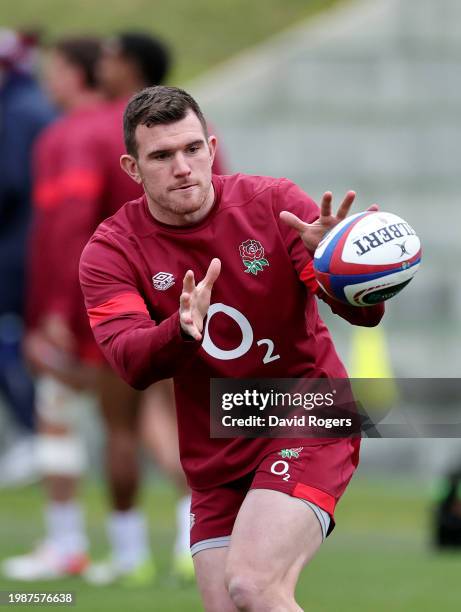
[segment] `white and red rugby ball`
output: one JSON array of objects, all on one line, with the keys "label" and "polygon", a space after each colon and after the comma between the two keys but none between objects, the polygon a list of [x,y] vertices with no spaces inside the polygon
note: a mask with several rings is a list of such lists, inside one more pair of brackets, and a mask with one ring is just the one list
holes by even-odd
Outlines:
[{"label": "white and red rugby ball", "polygon": [[421,248],[420,241],[413,228],[401,218],[394,214],[380,211],[365,211],[346,218],[326,234],[318,245],[314,255],[314,268],[316,279],[325,292],[339,301],[357,306],[370,306],[384,301],[394,296],[408,284],[418,270],[421,259]]}]

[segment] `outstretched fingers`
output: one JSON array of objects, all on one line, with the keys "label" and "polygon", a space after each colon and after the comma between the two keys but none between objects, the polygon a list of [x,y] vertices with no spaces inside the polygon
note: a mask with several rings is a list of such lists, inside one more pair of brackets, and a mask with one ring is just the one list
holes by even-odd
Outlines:
[{"label": "outstretched fingers", "polygon": [[332,203],[333,197],[332,192],[328,191],[327,190],[322,197],[320,205],[320,217],[327,217],[331,216],[332,212]]},{"label": "outstretched fingers", "polygon": [[211,262],[204,278],[196,286],[193,271],[188,270],[185,275],[183,281],[183,290],[180,296],[180,320],[182,329],[197,341],[202,340],[203,321],[209,308],[211,292],[214,284],[219,276],[221,269],[221,261],[215,257]]},{"label": "outstretched fingers", "polygon": [[192,309],[192,293],[195,288],[195,283],[193,271],[188,270],[185,275],[183,281],[183,290],[180,296],[180,316],[182,325],[186,327],[186,331],[192,335],[190,328],[193,324]]},{"label": "outstretched fingers", "polygon": [[192,293],[192,292],[195,288],[195,283],[194,274],[192,270],[188,270],[185,275],[183,281],[183,293]]},{"label": "outstretched fingers", "polygon": [[348,191],[344,199],[338,209],[336,215],[338,220],[342,220],[346,218],[355,199],[356,195],[355,191]]},{"label": "outstretched fingers", "polygon": [[288,211],[282,211],[280,214],[280,219],[290,227],[301,233],[305,230],[308,224],[307,224],[300,219],[294,214]]},{"label": "outstretched fingers", "polygon": [[221,261],[217,258],[213,258],[209,266],[205,276],[201,283],[201,285],[206,287],[211,290],[213,286],[220,274],[221,270]]},{"label": "outstretched fingers", "polygon": [[182,322],[186,325],[192,325],[193,321],[191,313],[191,296],[189,293],[183,292],[180,297],[180,308],[181,318]]}]

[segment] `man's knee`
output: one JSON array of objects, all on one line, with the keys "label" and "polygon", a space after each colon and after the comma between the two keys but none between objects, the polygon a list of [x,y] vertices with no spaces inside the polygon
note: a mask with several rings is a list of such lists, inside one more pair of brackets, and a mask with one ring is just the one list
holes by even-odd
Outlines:
[{"label": "man's knee", "polygon": [[252,610],[263,601],[267,598],[268,592],[271,588],[273,591],[274,585],[270,584],[267,575],[263,575],[244,567],[229,568],[226,572],[225,577],[225,583],[230,597],[235,606],[240,610]]},{"label": "man's knee", "polygon": [[244,610],[251,609],[255,601],[260,599],[261,591],[264,587],[256,580],[252,577],[239,572],[230,575],[226,581],[226,586],[230,597],[235,606],[240,610]]},{"label": "man's knee", "polygon": [[225,574],[225,585],[233,604],[238,610],[251,612],[254,611],[275,612],[282,611],[297,611],[302,612],[302,610],[295,601],[294,596],[289,587],[282,582],[271,575],[269,571],[265,572],[256,572],[249,567],[243,564],[227,568]]}]

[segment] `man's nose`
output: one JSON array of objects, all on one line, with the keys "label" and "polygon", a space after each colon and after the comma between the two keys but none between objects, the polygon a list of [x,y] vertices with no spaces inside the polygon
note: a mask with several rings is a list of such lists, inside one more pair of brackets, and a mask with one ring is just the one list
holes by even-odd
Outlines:
[{"label": "man's nose", "polygon": [[174,158],[174,166],[173,170],[175,176],[182,176],[190,174],[190,167],[183,153],[178,151]]}]

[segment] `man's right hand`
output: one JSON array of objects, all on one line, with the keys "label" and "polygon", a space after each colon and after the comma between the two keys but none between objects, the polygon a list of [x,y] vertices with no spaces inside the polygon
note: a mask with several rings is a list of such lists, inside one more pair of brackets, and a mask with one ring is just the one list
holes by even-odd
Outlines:
[{"label": "man's right hand", "polygon": [[66,319],[61,315],[57,313],[49,313],[42,319],[41,326],[41,330],[44,337],[49,343],[57,349],[65,353],[73,354],[77,345],[76,339]]},{"label": "man's right hand", "polygon": [[221,261],[215,257],[211,262],[204,278],[196,286],[195,282],[194,273],[190,270],[185,274],[183,282],[183,289],[180,299],[180,323],[182,331],[199,342],[202,339],[203,323],[209,308],[213,286],[219,275],[221,270]]}]

